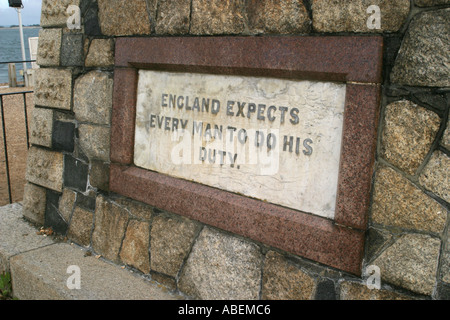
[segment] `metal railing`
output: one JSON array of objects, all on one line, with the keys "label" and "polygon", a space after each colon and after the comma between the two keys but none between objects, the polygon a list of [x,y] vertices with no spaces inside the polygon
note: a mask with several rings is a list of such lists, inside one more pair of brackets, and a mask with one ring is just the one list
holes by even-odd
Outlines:
[{"label": "metal railing", "polygon": [[0,93],[0,109],[2,125],[3,135],[3,142],[5,161],[6,176],[8,187],[8,195],[9,203],[12,203],[11,178],[10,173],[10,169],[8,153],[8,148],[7,137],[5,116],[4,107],[4,101],[3,97],[6,96],[18,95],[22,95],[23,99],[24,116],[25,120],[26,137],[27,149],[29,149],[30,145],[29,138],[29,134],[28,117],[27,106],[26,95],[35,92],[33,91],[19,91],[21,92],[4,93]]}]

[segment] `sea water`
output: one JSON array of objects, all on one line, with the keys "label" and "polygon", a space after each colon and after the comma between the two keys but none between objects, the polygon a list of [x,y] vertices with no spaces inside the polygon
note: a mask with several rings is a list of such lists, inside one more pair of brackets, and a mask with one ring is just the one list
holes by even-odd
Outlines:
[{"label": "sea water", "polygon": [[[23,61],[22,57],[20,37],[20,33],[19,28],[0,28],[0,62],[19,61]],[[31,28],[27,27],[23,28],[25,51],[26,56],[26,60],[31,60],[30,56],[28,38],[33,37],[38,37],[39,32],[40,28],[36,27]],[[8,64],[0,64],[0,84],[4,83],[8,83]],[[23,69],[23,63],[16,63],[16,71],[18,83],[19,82],[23,81],[23,75],[22,77],[19,71]],[[27,63],[27,68],[31,68],[31,63]]]}]

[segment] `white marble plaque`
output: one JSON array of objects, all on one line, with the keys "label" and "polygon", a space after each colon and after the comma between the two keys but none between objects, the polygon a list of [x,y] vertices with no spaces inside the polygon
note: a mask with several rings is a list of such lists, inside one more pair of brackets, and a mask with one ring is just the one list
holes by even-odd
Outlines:
[{"label": "white marble plaque", "polygon": [[138,82],[134,161],[136,166],[287,207],[327,218],[334,219],[346,89],[345,84],[250,77],[162,72],[140,70]]}]

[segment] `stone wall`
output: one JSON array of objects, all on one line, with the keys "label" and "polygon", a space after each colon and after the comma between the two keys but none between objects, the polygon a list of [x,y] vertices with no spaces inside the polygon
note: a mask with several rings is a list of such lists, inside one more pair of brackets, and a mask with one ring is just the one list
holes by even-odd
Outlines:
[{"label": "stone wall", "polygon": [[[450,88],[450,0],[444,0],[303,0],[169,0],[43,0],[38,62],[40,68],[36,76],[34,117],[31,134],[32,146],[29,153],[24,201],[24,216],[36,224],[51,227],[58,233],[108,260],[134,270],[192,298],[209,299],[450,299],[449,178],[450,156],[449,110]],[[377,152],[373,180],[373,190],[363,269],[380,268],[381,290],[369,289],[366,276],[356,277],[302,258],[109,192],[110,137],[112,98],[114,83],[114,45],[117,37],[131,36],[268,35],[355,35],[378,34],[384,37],[384,77]],[[71,3],[81,8],[81,29],[68,29],[66,9]],[[380,20],[376,20],[376,11],[366,9],[375,4],[380,10]]]}]

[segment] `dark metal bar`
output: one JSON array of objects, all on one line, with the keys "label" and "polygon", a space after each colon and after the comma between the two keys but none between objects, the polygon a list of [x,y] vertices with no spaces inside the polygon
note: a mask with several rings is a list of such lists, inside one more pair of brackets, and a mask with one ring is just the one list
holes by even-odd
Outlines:
[{"label": "dark metal bar", "polygon": [[6,134],[5,119],[4,114],[3,99],[3,95],[0,95],[0,105],[2,122],[3,136],[4,150],[5,156],[6,176],[7,174],[8,189],[9,203],[11,204],[12,202],[11,185],[9,167],[8,155],[7,144]]},{"label": "dark metal bar", "polygon": [[32,93],[35,91],[16,91],[18,92],[6,93],[0,93],[0,96],[7,96],[11,95],[22,94]]},{"label": "dark metal bar", "polygon": [[27,141],[27,149],[29,149],[30,145],[29,140],[29,136],[28,119],[27,107],[26,98],[26,93],[22,93],[23,97],[24,112],[25,122],[26,135]]},{"label": "dark metal bar", "polygon": [[23,61],[16,61],[0,62],[0,64],[18,63],[23,63],[32,62],[36,62],[36,60],[27,60]]}]

